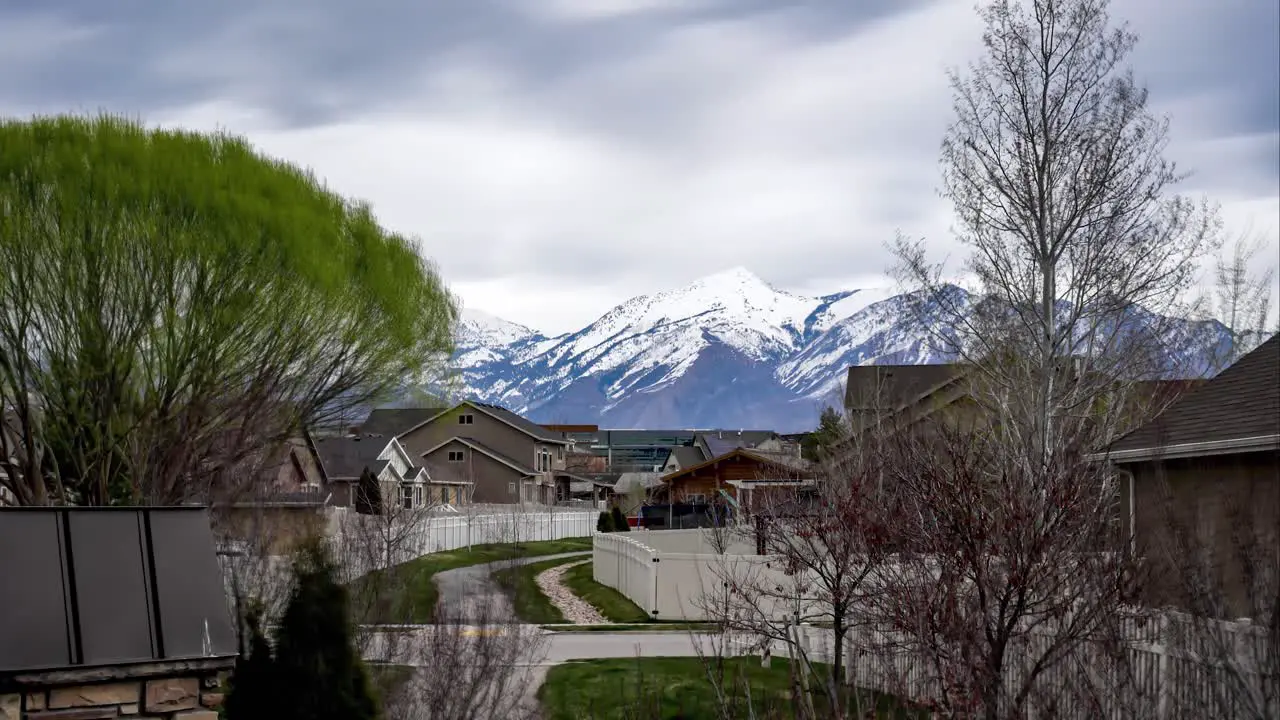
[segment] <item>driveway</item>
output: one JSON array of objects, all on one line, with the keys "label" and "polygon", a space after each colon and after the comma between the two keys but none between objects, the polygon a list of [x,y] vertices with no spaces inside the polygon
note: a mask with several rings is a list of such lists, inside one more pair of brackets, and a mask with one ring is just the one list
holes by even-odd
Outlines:
[{"label": "driveway", "polygon": [[438,604],[445,609],[441,615],[459,622],[478,621],[484,618],[512,618],[514,612],[507,597],[491,578],[492,571],[516,566],[563,558],[590,557],[592,550],[582,551],[500,561],[458,568],[437,573],[434,577],[438,590]]}]

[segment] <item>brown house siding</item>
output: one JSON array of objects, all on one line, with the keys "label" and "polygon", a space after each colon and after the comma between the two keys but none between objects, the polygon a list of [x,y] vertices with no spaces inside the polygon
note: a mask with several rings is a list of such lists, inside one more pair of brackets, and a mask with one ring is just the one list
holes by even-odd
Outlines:
[{"label": "brown house siding", "polygon": [[[431,477],[443,481],[464,481],[473,483],[474,492],[471,502],[502,504],[520,502],[519,483],[523,476],[507,465],[458,441],[453,441],[426,456],[424,462]],[[449,451],[463,452],[463,462],[449,462]],[[512,482],[517,483],[514,493],[509,487]]]},{"label": "brown house siding", "polygon": [[1122,468],[1132,474],[1123,477],[1121,487],[1122,525],[1149,569],[1146,601],[1151,605],[1187,607],[1187,596],[1176,580],[1186,574],[1176,564],[1186,560],[1184,550],[1175,545],[1173,531],[1181,529],[1194,533],[1192,546],[1207,554],[1196,562],[1218,569],[1217,581],[1231,616],[1249,616],[1255,611],[1246,597],[1235,537],[1258,534],[1266,561],[1273,563],[1280,557],[1280,451],[1241,453],[1128,464]]},{"label": "brown house siding", "polygon": [[[797,477],[796,473],[777,468],[747,458],[731,457],[717,463],[692,470],[670,480],[671,490],[674,501],[685,502],[690,495],[702,494],[707,501],[713,501],[722,489],[731,497],[737,500],[737,488],[727,482],[734,480],[754,480],[766,478]],[[757,497],[762,496],[763,490],[757,490]]]},{"label": "brown house siding", "polygon": [[[429,423],[402,435],[400,440],[410,456],[416,460],[424,453],[446,441],[458,437],[469,437],[527,467],[536,469],[536,451],[539,446],[545,446],[551,453],[553,469],[565,469],[565,455],[563,446],[538,442],[533,438],[479,410],[464,405],[449,410]],[[473,423],[464,425],[459,422],[459,416],[468,414],[473,417]]]}]

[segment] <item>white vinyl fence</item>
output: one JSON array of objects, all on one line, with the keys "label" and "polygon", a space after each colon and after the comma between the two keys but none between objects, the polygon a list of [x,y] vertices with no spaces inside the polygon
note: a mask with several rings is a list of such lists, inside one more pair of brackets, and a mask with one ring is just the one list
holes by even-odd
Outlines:
[{"label": "white vinyl fence", "polygon": [[[1178,612],[1126,616],[1124,657],[1118,658],[1096,646],[1084,645],[1078,653],[1056,664],[1035,682],[1027,718],[1046,717],[1087,720],[1095,718],[1152,718],[1156,720],[1180,720],[1192,718],[1280,718],[1280,677],[1263,675],[1259,668],[1276,669],[1267,629],[1245,623],[1196,620]],[[845,640],[845,676],[855,685],[924,703],[939,696],[943,689],[930,664],[888,634],[867,628],[852,628]],[[808,625],[797,626],[798,644],[813,661],[832,662],[834,637],[831,629]],[[1007,661],[1013,674],[1026,665],[1014,650]],[[735,643],[740,652],[756,649],[747,638]],[[1056,702],[1056,707],[1036,712],[1036,705]],[[1025,652],[1038,657],[1043,648],[1028,647]]]},{"label": "white vinyl fence", "polygon": [[[1280,718],[1280,677],[1275,676],[1277,648],[1268,629],[1242,622],[1215,622],[1176,613],[1134,610],[1118,619],[1124,652],[1105,652],[1100,645],[1086,644],[1054,665],[1035,680],[1027,720],[1050,717],[1073,720],[1140,717],[1164,720],[1191,718]],[[727,572],[759,573],[782,582],[795,582],[766,557],[746,554],[741,547],[729,546],[724,554],[708,551],[705,529],[596,534],[592,546],[595,581],[616,589],[658,620],[712,620],[733,604],[732,598],[719,598]],[[846,637],[844,659],[847,678],[858,686],[921,702],[936,700],[944,690],[936,668],[902,635],[868,627],[853,627]],[[1026,633],[1023,645],[1009,649],[1007,664],[1010,684],[1022,685],[1018,674],[1046,652],[1053,638],[1043,631]],[[815,660],[829,663],[833,658],[834,637],[831,629],[799,623],[795,643]],[[760,653],[766,645],[759,638],[736,634],[725,644],[732,654]],[[788,607],[763,608],[773,621],[789,617]],[[789,648],[777,642],[769,650],[780,657]],[[1058,707],[1043,707],[1056,700]]]},{"label": "white vinyl fence", "polygon": [[[363,515],[348,508],[326,508],[326,536],[347,581],[372,571],[404,563],[430,553],[459,549],[481,544],[527,542],[590,536],[594,533],[598,512],[590,510],[550,508],[533,510],[499,506],[485,506],[468,512],[446,513],[421,513],[409,518]],[[262,599],[269,615],[281,607],[288,585],[289,557],[256,553],[248,543],[226,543],[220,550],[219,556],[230,603],[237,595]]]},{"label": "white vinyl fence", "polygon": [[[724,590],[726,581],[735,581],[744,585],[759,582],[768,577],[783,585],[796,583],[796,579],[785,575],[777,566],[775,558],[745,554],[746,544],[731,537],[725,537],[725,553],[715,552],[711,531],[695,529],[596,534],[593,543],[593,572],[595,581],[616,589],[658,620],[694,621],[715,619],[722,605],[721,599],[714,599],[708,609],[708,600]],[[795,609],[787,608],[754,608],[789,617]]]},{"label": "white vinyl fence", "polygon": [[566,510],[555,508],[544,510],[497,510],[488,508],[474,513],[436,514],[406,520],[374,515],[362,515],[346,508],[330,509],[329,534],[335,553],[351,578],[371,571],[404,563],[427,554],[463,548],[481,544],[541,541],[592,536],[599,513],[589,510]]}]

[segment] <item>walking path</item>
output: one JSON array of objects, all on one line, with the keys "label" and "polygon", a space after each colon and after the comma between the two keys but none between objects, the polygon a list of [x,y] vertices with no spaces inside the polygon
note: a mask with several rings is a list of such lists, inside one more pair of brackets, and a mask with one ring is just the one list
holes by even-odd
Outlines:
[{"label": "walking path", "polygon": [[556,566],[539,573],[535,578],[535,582],[539,588],[550,601],[564,615],[566,622],[574,624],[603,624],[608,622],[595,607],[578,597],[563,583],[563,576],[570,569],[584,564],[590,560]]},{"label": "walking path", "polygon": [[515,559],[468,566],[439,572],[433,577],[438,589],[438,605],[446,609],[443,615],[456,622],[481,621],[493,622],[498,618],[504,619],[513,617],[514,611],[507,596],[497,585],[491,576],[494,571],[516,566],[556,559],[592,555],[591,550]]}]

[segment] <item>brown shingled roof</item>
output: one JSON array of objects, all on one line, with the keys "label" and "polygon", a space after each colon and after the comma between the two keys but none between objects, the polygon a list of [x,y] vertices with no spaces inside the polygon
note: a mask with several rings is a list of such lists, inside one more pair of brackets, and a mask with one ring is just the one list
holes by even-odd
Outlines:
[{"label": "brown shingled roof", "polygon": [[1184,395],[1170,405],[1160,416],[1116,442],[1111,449],[1112,456],[1122,452],[1127,460],[1138,460],[1142,450],[1152,450],[1190,444],[1242,440],[1280,435],[1280,334],[1269,339],[1212,379]]},{"label": "brown shingled roof", "polygon": [[847,408],[868,409],[878,406],[883,409],[900,409],[960,376],[966,367],[960,364],[935,364],[931,365],[874,365],[852,366],[848,369],[845,400]]}]

